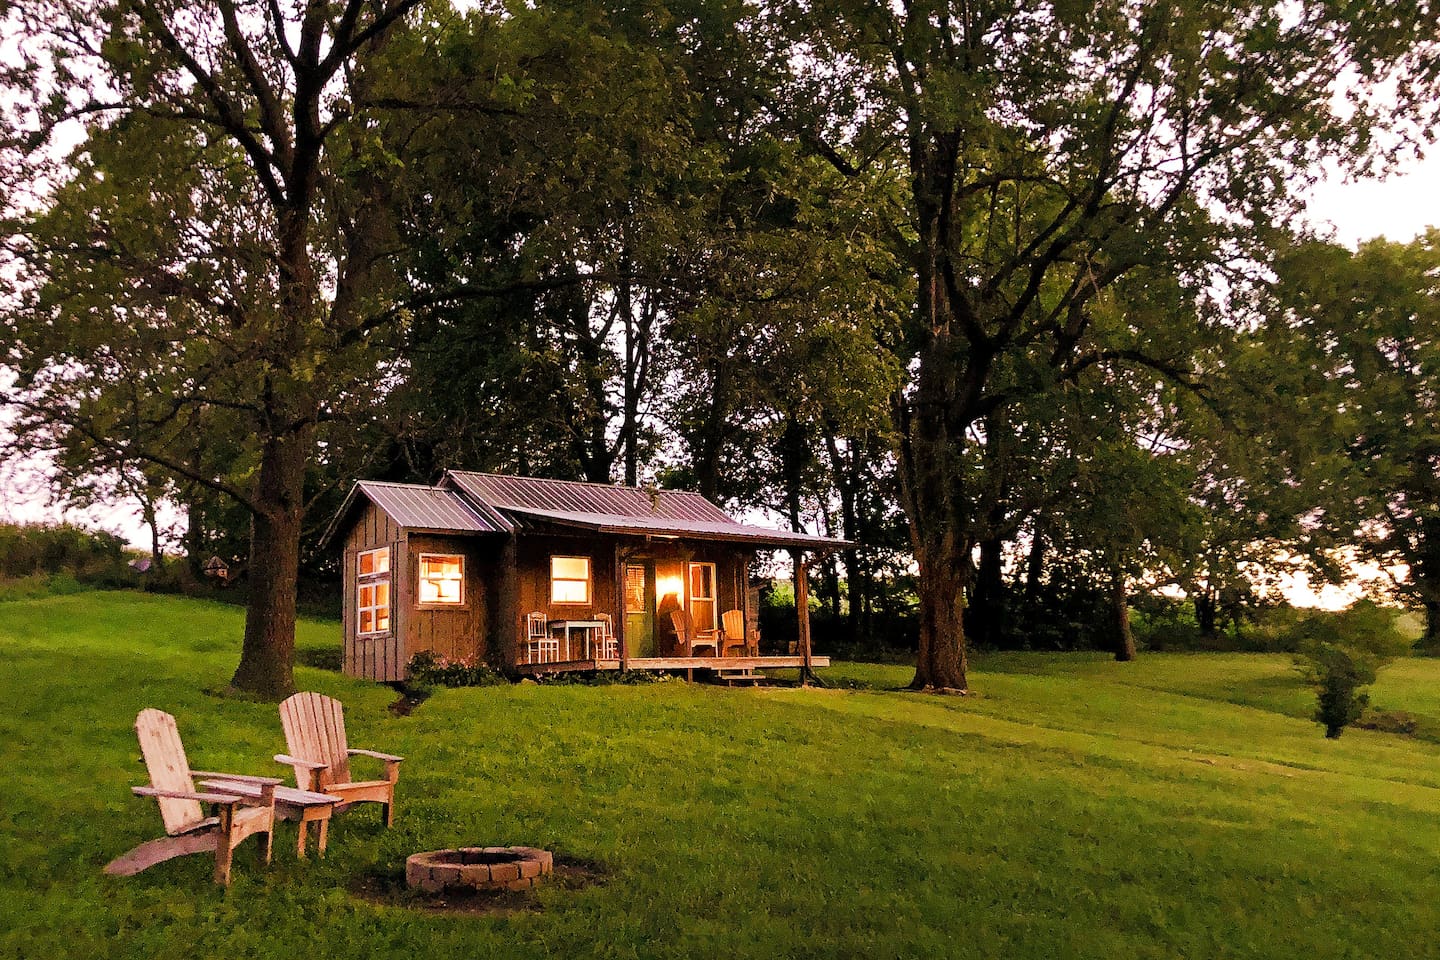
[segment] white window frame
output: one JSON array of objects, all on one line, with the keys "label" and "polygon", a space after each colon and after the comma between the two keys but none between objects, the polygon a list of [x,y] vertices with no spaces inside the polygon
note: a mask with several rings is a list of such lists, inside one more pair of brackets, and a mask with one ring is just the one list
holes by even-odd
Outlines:
[{"label": "white window frame", "polygon": [[[593,596],[593,562],[589,556],[553,555],[550,558],[550,601],[551,605],[574,606],[588,606],[592,604]],[[586,576],[583,581],[573,577],[557,577],[555,571],[555,564],[556,560],[576,560],[585,562]],[[585,583],[585,597],[580,600],[560,600],[556,598],[555,587],[557,582],[570,583]]]},{"label": "white window frame", "polygon": [[[464,607],[466,602],[465,579],[465,554],[425,552],[417,554],[416,563],[416,604],[418,608],[441,608],[452,609]],[[459,598],[454,600],[443,599],[425,600],[421,599],[421,588],[425,581],[424,570],[426,561],[457,561],[459,568]]]},{"label": "white window frame", "polygon": [[[390,634],[393,620],[393,585],[390,570],[390,547],[359,551],[356,562],[356,636],[376,636]],[[373,566],[377,568],[383,565],[383,569],[374,569],[369,573],[360,573],[364,558],[373,556],[379,559]],[[371,623],[376,625],[374,629],[362,631],[361,626],[367,611],[371,616]],[[376,601],[381,585],[385,588],[385,601],[381,603]],[[364,603],[367,589],[372,591],[372,604]],[[385,624],[383,628],[377,626],[383,613]]]},{"label": "white window frame", "polygon": [[719,618],[718,587],[718,573],[714,562],[689,562],[686,567],[686,579],[685,588],[687,609],[694,615],[694,602],[697,598],[691,593],[692,578],[692,571],[696,568],[709,568],[711,596],[698,598],[703,602],[709,602],[711,609],[711,620],[709,624],[694,623],[694,627],[698,630],[713,630],[718,629]]}]

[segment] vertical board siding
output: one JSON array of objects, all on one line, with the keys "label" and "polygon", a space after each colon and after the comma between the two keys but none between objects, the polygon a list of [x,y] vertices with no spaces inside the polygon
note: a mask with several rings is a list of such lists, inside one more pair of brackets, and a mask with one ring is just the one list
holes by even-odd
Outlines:
[{"label": "vertical board siding", "polygon": [[[578,536],[521,535],[517,547],[517,591],[518,609],[513,628],[516,632],[516,663],[523,662],[523,643],[518,642],[524,615],[540,611],[549,619],[592,619],[599,613],[615,614],[621,594],[616,578],[616,537],[602,535]],[[552,556],[588,557],[590,561],[591,595],[589,604],[552,604],[550,598],[550,560]]]},{"label": "vertical board siding", "polygon": [[[403,657],[397,666],[398,675],[392,679],[402,679],[408,659],[416,653],[427,650],[451,659],[483,658],[486,653],[490,626],[491,582],[494,576],[499,544],[492,539],[449,537],[427,534],[411,534],[407,540],[408,561],[401,594],[406,613],[406,629],[401,635]],[[418,605],[419,556],[423,553],[458,554],[464,558],[464,604],[457,607],[428,606],[423,608]]]},{"label": "vertical board siding", "polygon": [[[398,644],[402,634],[405,612],[400,597],[405,548],[405,531],[374,505],[368,503],[345,539],[342,624],[343,640],[342,669],[346,675],[380,681],[398,679],[390,664],[398,658]],[[386,634],[360,638],[356,613],[358,556],[361,551],[389,546],[390,552],[391,589],[390,631]]]}]

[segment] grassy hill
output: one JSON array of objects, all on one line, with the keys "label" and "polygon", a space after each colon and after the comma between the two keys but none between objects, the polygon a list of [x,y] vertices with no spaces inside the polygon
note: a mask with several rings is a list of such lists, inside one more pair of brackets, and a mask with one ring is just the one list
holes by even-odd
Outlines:
[{"label": "grassy hill", "polygon": [[[236,662],[241,613],[231,607],[126,593],[92,593],[0,604],[0,743],[7,775],[0,810],[0,957],[294,957],[1273,957],[1435,956],[1440,917],[1440,745],[1361,729],[1324,741],[1287,658],[1246,655],[1149,655],[1128,666],[1089,656],[1005,655],[979,664],[973,698],[931,698],[888,690],[908,680],[905,668],[843,665],[829,672],[875,690],[727,690],[674,683],[629,687],[512,687],[441,691],[406,718],[388,714],[393,691],[305,667],[298,683],[345,699],[352,744],[405,754],[398,827],[386,833],[373,806],[336,820],[326,860],[295,861],[292,825],[281,825],[274,867],[260,870],[250,842],[237,852],[235,885],[226,894],[211,886],[205,857],[182,858],[127,880],[101,876],[102,864],[161,829],[155,805],[128,795],[144,777],[130,724],[142,706],[176,713],[193,766],[289,776],[267,759],[283,747],[274,706],[214,697]],[[603,884],[539,892],[539,908],[497,916],[445,916],[365,901],[350,891],[397,875],[407,853],[446,845],[530,844],[603,865]],[[1382,673],[1375,700],[1440,722],[1440,662],[1407,660]],[[301,645],[313,651],[339,643],[335,624],[303,623]]]}]

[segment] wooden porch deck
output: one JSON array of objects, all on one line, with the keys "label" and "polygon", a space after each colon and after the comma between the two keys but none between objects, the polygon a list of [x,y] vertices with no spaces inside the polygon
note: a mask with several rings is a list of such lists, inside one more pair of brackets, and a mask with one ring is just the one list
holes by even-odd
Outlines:
[{"label": "wooden porch deck", "polygon": [[[625,666],[632,670],[729,670],[799,668],[805,666],[805,658],[801,655],[787,656],[725,657],[670,657],[630,658]],[[523,674],[608,670],[620,670],[619,659],[588,659],[517,664],[516,670]],[[830,667],[830,657],[815,656],[810,658],[812,668]]]}]

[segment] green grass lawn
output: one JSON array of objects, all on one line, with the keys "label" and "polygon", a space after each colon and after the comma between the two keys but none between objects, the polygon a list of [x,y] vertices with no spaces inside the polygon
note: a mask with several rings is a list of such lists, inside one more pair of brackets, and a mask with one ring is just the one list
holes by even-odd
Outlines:
[{"label": "green grass lawn", "polygon": [[[251,840],[239,850],[229,892],[211,886],[207,857],[185,857],[124,880],[101,875],[104,862],[161,831],[156,805],[128,794],[144,777],[131,725],[139,708],[154,705],[176,714],[194,767],[280,775],[268,757],[284,747],[274,706],[217,697],[236,661],[242,614],[232,607],[126,593],[92,593],[0,604],[0,734],[6,779],[0,810],[0,957],[692,957],[1415,957],[1440,955],[1440,744],[1357,729],[1329,742],[1308,718],[1310,702],[1285,656],[1163,654],[1120,665],[1096,656],[1003,655],[979,663],[968,699],[893,692],[910,677],[907,668],[839,664],[828,675],[870,684],[875,690],[730,690],[674,683],[603,687],[522,686],[440,691],[407,718],[389,716],[392,690],[302,666],[298,684],[345,699],[352,744],[405,754],[397,828],[384,832],[373,805],[336,820],[326,860],[295,861],[292,825],[281,825],[274,867],[260,870]],[[542,889],[537,908],[501,916],[445,916],[371,903],[349,893],[363,878],[396,876],[407,853],[446,845],[528,844],[604,864],[607,881],[584,889]],[[1440,721],[1440,662],[1413,660],[1387,668],[1374,692],[1377,704]],[[302,647],[338,645],[336,624],[302,623]]]}]

